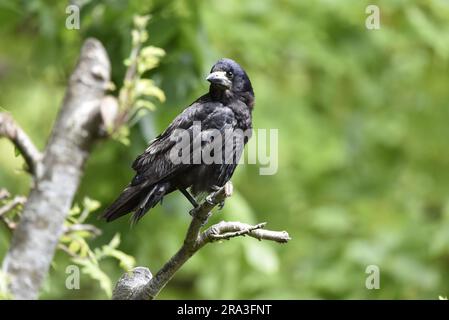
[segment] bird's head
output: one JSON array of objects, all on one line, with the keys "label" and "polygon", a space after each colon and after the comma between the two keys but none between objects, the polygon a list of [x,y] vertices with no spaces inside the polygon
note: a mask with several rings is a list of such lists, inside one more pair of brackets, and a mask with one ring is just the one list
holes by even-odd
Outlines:
[{"label": "bird's head", "polygon": [[254,94],[251,83],[247,74],[240,65],[231,59],[224,58],[219,60],[215,63],[206,79],[211,83],[210,88],[210,93],[214,96],[220,97],[225,96],[234,96],[240,99],[246,103],[252,109],[254,102]]}]

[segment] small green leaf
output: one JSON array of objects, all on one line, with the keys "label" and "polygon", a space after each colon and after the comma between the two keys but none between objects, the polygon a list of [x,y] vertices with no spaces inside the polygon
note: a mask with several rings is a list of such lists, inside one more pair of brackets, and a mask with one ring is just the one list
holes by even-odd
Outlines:
[{"label": "small green leaf", "polygon": [[135,263],[135,258],[122,252],[122,251],[114,249],[106,248],[105,253],[105,254],[118,260],[119,262],[120,267],[126,271],[130,270],[134,267]]},{"label": "small green leaf", "polygon": [[136,106],[138,108],[143,108],[147,109],[151,111],[155,111],[156,109],[155,105],[151,102],[147,100],[139,99],[138,101],[137,99]]},{"label": "small green leaf", "polygon": [[106,89],[109,91],[113,91],[116,90],[117,87],[116,86],[114,82],[110,81],[106,84],[107,89],[106,87]]},{"label": "small green leaf", "polygon": [[14,151],[15,157],[18,157],[21,153],[19,149],[15,146],[14,147]]},{"label": "small green leaf", "polygon": [[162,49],[157,47],[151,46],[147,46],[141,50],[138,60],[138,70],[139,74],[143,74],[145,71],[150,70],[158,66],[161,57],[165,56],[165,51]]},{"label": "small green leaf", "polygon": [[78,204],[75,204],[70,210],[69,212],[69,216],[75,216],[79,214],[80,214],[81,210]]},{"label": "small green leaf", "polygon": [[66,223],[67,221],[68,225],[73,224],[75,224],[79,221],[73,216],[68,216],[66,219]]},{"label": "small green leaf", "polygon": [[62,243],[68,243],[72,241],[72,238],[70,236],[65,235],[61,236],[61,237],[59,241]]},{"label": "small green leaf", "polygon": [[81,248],[81,244],[77,241],[75,240],[71,242],[68,248],[69,251],[74,254],[78,254],[77,253]]},{"label": "small green leaf", "polygon": [[153,81],[148,79],[139,79],[136,85],[136,95],[139,96],[152,96],[157,98],[160,102],[164,102],[166,98],[164,93],[161,89],[154,85]]},{"label": "small green leaf", "polygon": [[84,208],[88,210],[90,212],[92,212],[98,209],[101,205],[101,204],[99,201],[92,199],[88,197],[85,197],[83,200],[83,204]]},{"label": "small green leaf", "polygon": [[76,258],[71,260],[82,267],[82,272],[90,277],[95,280],[99,282],[100,286],[109,298],[112,294],[112,283],[109,277],[101,270],[99,266],[88,259],[82,259]]},{"label": "small green leaf", "polygon": [[147,25],[147,24],[151,17],[150,15],[138,16],[140,15],[135,15],[133,18],[133,22],[135,27],[138,29],[144,29]]},{"label": "small green leaf", "polygon": [[129,128],[126,126],[122,126],[114,133],[113,138],[123,144],[127,146],[130,144],[129,137],[128,139],[129,133]]},{"label": "small green leaf", "polygon": [[166,53],[164,49],[158,47],[152,46],[145,46],[141,51],[141,56],[145,58],[153,57],[158,58],[164,57]]},{"label": "small green leaf", "polygon": [[80,251],[79,253],[80,257],[85,257],[91,254],[91,250],[88,244],[84,238],[79,238],[79,241],[81,246]]},{"label": "small green leaf", "polygon": [[108,245],[109,247],[113,249],[117,248],[120,244],[121,240],[120,239],[120,234],[118,233],[116,233],[113,238]]}]

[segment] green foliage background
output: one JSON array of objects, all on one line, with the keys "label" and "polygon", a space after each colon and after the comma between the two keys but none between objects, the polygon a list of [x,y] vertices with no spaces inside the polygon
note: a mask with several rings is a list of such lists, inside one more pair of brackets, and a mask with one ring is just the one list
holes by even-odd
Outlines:
[{"label": "green foliage background", "polygon": [[[113,81],[119,88],[125,69],[123,61],[129,54],[133,14],[153,14],[148,28],[151,44],[164,48],[167,53],[160,66],[149,74],[165,92],[167,100],[132,129],[130,148],[111,140],[98,144],[89,160],[77,200],[87,196],[99,200],[105,207],[121,191],[133,174],[130,164],[145,147],[148,140],[163,129],[175,115],[208,88],[204,78],[214,61],[223,56],[233,58],[242,64],[250,75],[256,94],[254,128],[279,128],[279,171],[271,176],[258,175],[259,165],[240,166],[233,179],[236,193],[211,223],[223,219],[250,222],[267,221],[270,229],[287,229],[293,239],[287,246],[241,238],[208,246],[188,262],[161,294],[163,298],[289,298],[436,299],[449,293],[449,150],[448,146],[449,4],[441,0],[336,1],[258,0],[197,1],[81,0],[72,2],[81,4],[81,30],[65,29],[66,2],[45,0],[19,1],[0,0],[0,106],[9,111],[31,136],[39,147],[43,148],[62,100],[67,79],[74,66],[82,41],[89,36],[98,37],[106,47],[112,61]],[[189,204],[181,195],[173,194],[132,229],[126,219],[108,224],[91,217],[90,221],[105,232],[92,242],[93,246],[102,246],[118,231],[122,236],[120,249],[134,256],[138,263],[155,271],[180,247],[189,219]],[[74,299],[92,299],[107,298],[96,282],[83,276],[80,290],[66,290],[65,285],[65,268],[69,262],[66,254],[59,251],[41,298]],[[31,179],[21,171],[22,159],[14,157],[14,149],[8,141],[0,140],[0,185],[17,194],[26,194]],[[365,28],[365,9],[368,4],[378,4],[381,10],[381,30],[370,31]],[[371,264],[378,265],[381,273],[380,290],[367,290],[365,268]],[[114,281],[122,272],[113,259],[104,263],[104,269]],[[5,255],[10,239],[9,231],[0,228],[0,260]]]}]

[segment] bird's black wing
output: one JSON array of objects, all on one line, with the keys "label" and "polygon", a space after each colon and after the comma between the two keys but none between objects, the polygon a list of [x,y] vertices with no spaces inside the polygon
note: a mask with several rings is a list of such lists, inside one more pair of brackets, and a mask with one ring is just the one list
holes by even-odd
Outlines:
[{"label": "bird's black wing", "polygon": [[[250,122],[242,124],[242,121],[238,121],[238,117],[239,113],[235,113],[236,109],[240,108],[243,103],[239,101],[235,101],[229,106],[229,110],[233,111],[227,120],[221,124],[221,129],[223,137],[222,146],[222,162],[214,166],[216,167],[215,174],[215,182],[217,186],[223,186],[231,177],[240,160],[245,145],[252,133],[251,128],[251,124]],[[250,121],[250,117],[244,121]]]},{"label": "bird's black wing", "polygon": [[132,184],[138,184],[145,181],[145,183],[150,185],[155,183],[177,170],[184,169],[184,167],[175,165],[170,159],[170,150],[176,144],[177,140],[175,136],[176,129],[182,129],[187,130],[191,127],[194,120],[196,118],[200,108],[199,104],[194,103],[175,118],[166,130],[154,139],[150,143],[146,150],[136,158],[131,167],[137,172]]},{"label": "bird's black wing", "polygon": [[[137,157],[132,166],[136,172],[136,176],[104,213],[103,217],[110,221],[130,212],[135,211],[133,219],[138,220],[150,208],[160,201],[164,195],[178,186],[171,183],[175,180],[179,181],[192,174],[192,163],[180,163],[174,162],[170,155],[173,148],[178,141],[178,134],[176,129],[182,129],[195,139],[200,139],[204,142],[197,145],[202,148],[206,148],[212,142],[209,138],[214,131],[224,135],[225,129],[232,129],[236,122],[234,112],[229,108],[218,102],[202,101],[191,105],[180,114],[161,135],[154,139],[144,153]],[[201,132],[194,137],[194,126],[195,122],[201,123]],[[197,151],[194,147],[193,153]]]},{"label": "bird's black wing", "polygon": [[[200,102],[193,104],[176,117],[170,125],[163,133],[153,140],[143,154],[137,157],[132,166],[137,173],[132,184],[138,184],[143,183],[150,185],[173,176],[181,174],[193,165],[190,163],[177,163],[173,162],[170,156],[170,151],[180,139],[175,129],[182,129],[187,131],[193,139],[201,139],[203,143],[196,144],[192,142],[194,147],[190,146],[193,154],[198,151],[197,147],[205,148],[208,143],[212,143],[209,138],[213,132],[219,132],[224,135],[225,130],[232,129],[236,121],[233,111],[218,102]],[[193,137],[193,127],[195,122],[201,123],[201,135]]]},{"label": "bird's black wing", "polygon": [[[201,119],[204,102],[200,99],[184,110],[181,114],[177,116],[164,132],[154,139],[143,153],[136,158],[132,166],[137,173],[131,182],[122,192],[118,197],[105,211],[102,216],[109,221],[113,220],[130,212],[135,210],[141,206],[146,206],[148,201],[154,199],[147,199],[148,196],[155,193],[160,193],[158,184],[162,179],[166,179],[173,174],[179,174],[188,168],[187,165],[173,163],[170,158],[170,150],[176,143],[175,134],[177,129],[183,129],[188,130],[196,119]],[[164,193],[170,186],[168,185],[162,186]]]}]

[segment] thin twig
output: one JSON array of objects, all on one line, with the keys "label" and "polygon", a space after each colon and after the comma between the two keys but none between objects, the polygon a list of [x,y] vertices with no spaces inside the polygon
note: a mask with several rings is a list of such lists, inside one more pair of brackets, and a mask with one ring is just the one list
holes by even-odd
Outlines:
[{"label": "thin twig", "polygon": [[74,258],[78,258],[78,255],[77,255],[70,250],[66,245],[59,243],[57,247],[61,250],[68,254],[70,257]]},{"label": "thin twig", "polygon": [[10,193],[5,189],[4,188],[0,189],[0,201],[10,197]]},{"label": "thin twig", "polygon": [[233,222],[221,221],[221,222],[212,226],[202,233],[201,236],[200,242],[204,242],[206,243],[214,241],[223,240],[227,240],[234,237],[247,235],[251,237],[255,238],[259,240],[267,240],[274,241],[280,243],[285,243],[292,239],[286,231],[276,231],[268,230],[264,229],[266,225],[266,222],[255,225],[250,225],[245,223],[237,222]]},{"label": "thin twig", "polygon": [[64,233],[67,234],[72,232],[85,231],[91,233],[94,237],[98,236],[102,234],[102,231],[94,226],[93,225],[85,224],[74,224],[64,228]]},{"label": "thin twig", "polygon": [[42,159],[42,155],[39,151],[35,146],[29,137],[14,120],[8,113],[2,112],[0,115],[0,137],[5,137],[9,139],[15,146],[20,152],[23,156],[31,174],[35,175],[39,174],[40,163]]},{"label": "thin twig", "polygon": [[248,235],[259,240],[267,240],[274,241],[280,243],[286,243],[291,239],[287,231],[275,231],[263,229],[257,229],[259,230],[255,230],[251,231]]},{"label": "thin twig", "polygon": [[14,222],[10,219],[6,217],[0,217],[0,220],[6,227],[11,233],[16,229],[17,225],[18,224]]},{"label": "thin twig", "polygon": [[223,240],[228,240],[234,237],[249,235],[252,231],[264,228],[266,224],[265,222],[253,226],[245,224],[238,222],[230,222],[228,223],[223,221],[218,224],[211,227],[203,233],[204,237],[203,237],[207,242]]},{"label": "thin twig", "polygon": [[[8,230],[12,232],[16,227],[17,226],[16,222],[12,221],[10,218],[6,217],[6,213],[7,213],[15,208],[20,205],[23,205],[26,201],[26,197],[20,196],[16,196],[10,201],[0,207],[0,221],[5,225]],[[0,192],[0,200],[4,200],[10,197],[10,193],[5,189],[1,189]]]},{"label": "thin twig", "polygon": [[26,201],[26,197],[20,196],[16,196],[10,201],[1,207],[0,208],[0,217],[1,217],[18,206],[19,205],[23,205]]}]

